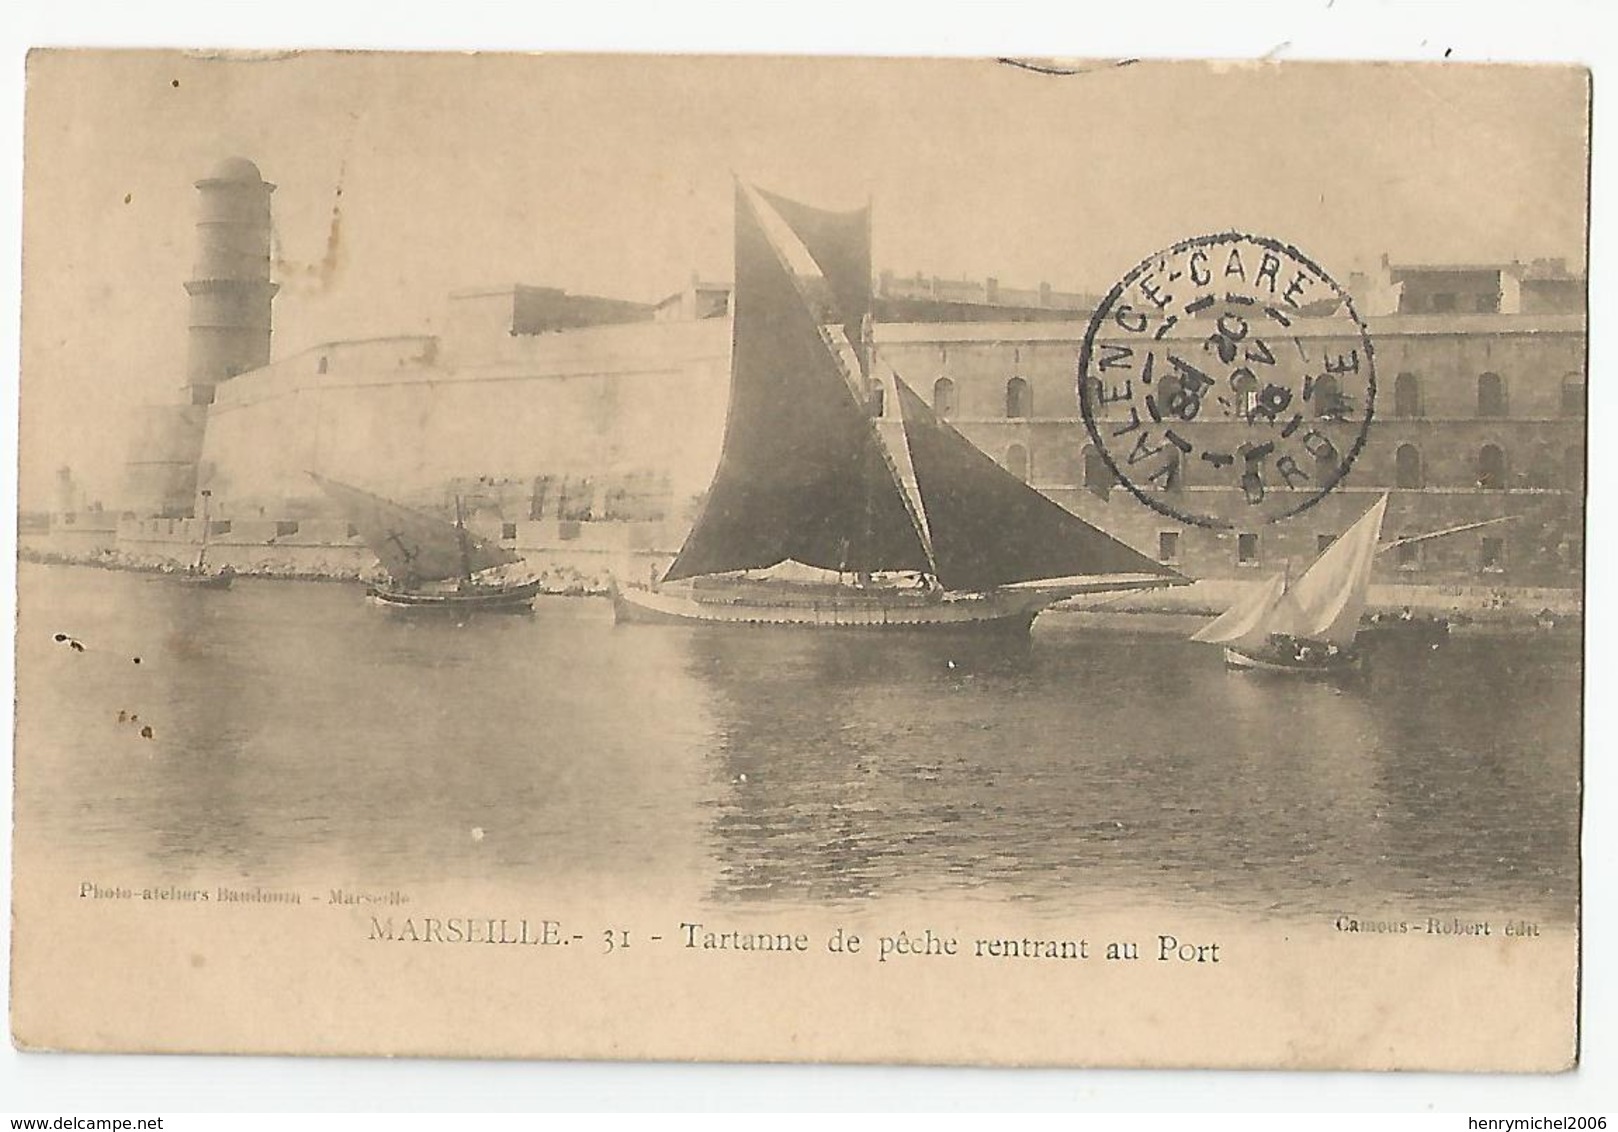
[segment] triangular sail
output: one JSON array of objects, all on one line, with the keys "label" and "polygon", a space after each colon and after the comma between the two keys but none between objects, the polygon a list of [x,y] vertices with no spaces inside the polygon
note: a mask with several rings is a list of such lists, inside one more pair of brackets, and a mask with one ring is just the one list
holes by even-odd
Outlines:
[{"label": "triangular sail", "polygon": [[401,505],[361,489],[338,483],[310,473],[315,482],[340,506],[360,536],[392,578],[406,586],[464,576],[520,561],[520,556],[504,548],[476,538],[452,522]]},{"label": "triangular sail", "polygon": [[1372,508],[1321,555],[1290,590],[1303,614],[1303,630],[1299,635],[1345,647],[1353,642],[1364,610],[1388,498],[1385,493]]},{"label": "triangular sail", "polygon": [[1288,586],[1285,575],[1279,574],[1253,589],[1218,618],[1191,637],[1196,642],[1221,644],[1262,644],[1271,634],[1285,634],[1300,638],[1331,643],[1345,648],[1353,644],[1364,609],[1387,501],[1385,494],[1369,511],[1317,558],[1296,584]]},{"label": "triangular sail", "polygon": [[[865,404],[856,395],[781,254],[773,245],[740,184],[736,201],[736,273],[733,306],[731,396],[720,464],[698,520],[665,580],[775,565],[786,560],[837,571],[928,570],[929,561]],[[814,211],[801,206],[793,231],[808,227],[802,217]],[[822,253],[838,242],[827,237],[821,241]]]},{"label": "triangular sail", "polygon": [[937,578],[947,590],[981,591],[1012,583],[1082,575],[1128,574],[1177,579],[1180,575],[1077,517],[1002,468],[935,413],[902,379],[896,379],[906,440],[930,534]]},{"label": "triangular sail", "polygon": [[870,207],[848,212],[831,212],[810,207],[766,191],[755,189],[792,231],[821,271],[836,307],[836,314],[850,342],[856,345],[862,374],[868,373],[869,359],[863,345],[863,326],[871,307],[871,280]]},{"label": "triangular sail", "polygon": [[1226,612],[1192,636],[1191,640],[1204,643],[1227,644],[1261,644],[1274,632],[1305,636],[1305,616],[1287,585],[1285,576],[1278,573],[1263,583],[1252,588]]},{"label": "triangular sail", "polygon": [[1284,577],[1278,573],[1260,585],[1250,587],[1240,599],[1212,622],[1190,637],[1195,642],[1221,644],[1234,642],[1250,636],[1261,628],[1272,608],[1284,592]]}]

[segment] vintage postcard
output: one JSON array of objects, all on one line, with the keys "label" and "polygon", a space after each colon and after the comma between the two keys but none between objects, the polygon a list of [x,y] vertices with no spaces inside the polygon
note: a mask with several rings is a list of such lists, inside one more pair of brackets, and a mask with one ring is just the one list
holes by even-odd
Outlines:
[{"label": "vintage postcard", "polygon": [[12,1037],[24,1049],[1014,1065],[1563,1071],[1578,1060],[1589,73],[1567,66],[64,51],[29,58],[25,149]]}]

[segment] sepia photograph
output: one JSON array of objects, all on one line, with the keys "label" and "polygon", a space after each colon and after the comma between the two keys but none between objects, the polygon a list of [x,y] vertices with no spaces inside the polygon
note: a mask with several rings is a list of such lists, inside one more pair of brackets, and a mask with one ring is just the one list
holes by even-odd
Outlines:
[{"label": "sepia photograph", "polygon": [[1564,1072],[1579,1064],[1591,72],[1566,64],[44,49],[29,54],[24,128],[11,1022],[22,1050],[1010,1066]]}]

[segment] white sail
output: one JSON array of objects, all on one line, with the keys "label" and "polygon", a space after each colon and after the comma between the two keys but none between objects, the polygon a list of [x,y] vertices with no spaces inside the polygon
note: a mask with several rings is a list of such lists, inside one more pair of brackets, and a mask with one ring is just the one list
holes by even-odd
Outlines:
[{"label": "white sail", "polygon": [[1295,600],[1304,615],[1300,632],[1294,631],[1296,635],[1347,647],[1354,641],[1365,605],[1388,497],[1385,493],[1371,509],[1321,555],[1290,590],[1289,596]]},{"label": "white sail", "polygon": [[1285,574],[1278,574],[1256,587],[1218,618],[1193,636],[1192,640],[1204,643],[1240,644],[1261,645],[1271,634],[1280,633],[1305,636],[1308,619],[1289,588]]},{"label": "white sail", "polygon": [[1249,592],[1230,609],[1190,638],[1196,642],[1223,644],[1262,644],[1273,633],[1332,643],[1345,648],[1353,643],[1364,608],[1388,496],[1384,496],[1310,566],[1297,583],[1289,585],[1286,575],[1280,573]]}]

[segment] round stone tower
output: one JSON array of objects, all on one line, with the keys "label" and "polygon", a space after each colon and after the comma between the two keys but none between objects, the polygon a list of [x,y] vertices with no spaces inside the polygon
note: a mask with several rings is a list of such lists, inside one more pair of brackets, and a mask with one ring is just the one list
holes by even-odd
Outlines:
[{"label": "round stone tower", "polygon": [[237,374],[261,367],[269,362],[272,327],[271,303],[278,286],[270,280],[271,194],[276,186],[264,181],[254,162],[234,156],[220,163],[209,176],[195,183],[199,192],[198,249],[192,280],[184,284],[190,299],[189,345],[186,383],[193,406],[213,403],[215,386]]}]

